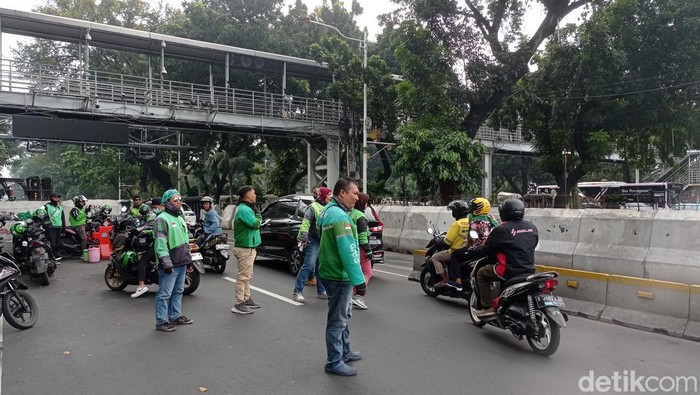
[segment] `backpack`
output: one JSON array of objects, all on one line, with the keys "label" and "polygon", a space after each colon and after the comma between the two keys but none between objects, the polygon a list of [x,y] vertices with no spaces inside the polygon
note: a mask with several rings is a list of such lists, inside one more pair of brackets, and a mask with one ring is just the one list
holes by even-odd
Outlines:
[{"label": "backpack", "polygon": [[484,244],[490,233],[495,226],[495,220],[486,215],[473,216],[470,213],[469,218],[470,222],[470,231],[472,230],[476,231],[479,236],[477,239],[471,241],[470,248],[478,247]]}]

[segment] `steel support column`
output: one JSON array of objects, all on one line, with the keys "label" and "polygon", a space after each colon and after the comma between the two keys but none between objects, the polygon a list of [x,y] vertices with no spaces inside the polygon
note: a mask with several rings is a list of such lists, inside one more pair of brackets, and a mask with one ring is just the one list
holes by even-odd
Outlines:
[{"label": "steel support column", "polygon": [[326,174],[326,178],[327,186],[332,189],[337,181],[339,177],[340,161],[340,140],[336,138],[329,138],[327,139]]},{"label": "steel support column", "polygon": [[492,166],[493,150],[488,149],[484,156],[483,164],[483,168],[485,175],[482,182],[482,195],[488,199],[491,199],[492,189]]}]

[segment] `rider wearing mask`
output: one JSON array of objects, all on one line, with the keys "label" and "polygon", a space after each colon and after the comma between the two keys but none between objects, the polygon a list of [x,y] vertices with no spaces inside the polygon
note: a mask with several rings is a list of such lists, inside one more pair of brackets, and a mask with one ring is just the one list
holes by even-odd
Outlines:
[{"label": "rider wearing mask", "polygon": [[220,235],[222,231],[221,228],[222,217],[213,209],[214,198],[205,195],[200,201],[203,209],[206,213],[203,222],[203,234],[198,245],[201,247],[210,237]]},{"label": "rider wearing mask", "polygon": [[469,206],[467,202],[463,200],[454,200],[447,205],[447,209],[451,211],[452,215],[455,220],[448,230],[443,242],[445,246],[449,247],[448,249],[438,252],[432,255],[433,265],[437,274],[441,277],[441,282],[435,284],[436,287],[450,286],[458,290],[462,290],[461,286],[453,281],[448,282],[448,279],[445,273],[445,265],[451,260],[451,255],[454,251],[459,249],[464,245],[467,238],[469,227]]},{"label": "rider wearing mask", "polygon": [[73,197],[74,208],[69,212],[69,223],[80,239],[80,247],[82,252],[87,248],[86,241],[86,231],[85,229],[87,221],[87,213],[90,209],[86,209],[87,198],[83,195],[77,195]]},{"label": "rider wearing mask", "polygon": [[524,203],[518,199],[507,199],[499,205],[499,213],[502,223],[493,229],[484,245],[478,247],[473,251],[476,257],[486,256],[489,263],[477,271],[477,283],[481,298],[482,309],[476,311],[476,316],[486,316],[495,314],[495,310],[492,306],[493,297],[489,284],[494,281],[504,281],[518,276],[534,274],[535,270],[534,256],[536,247],[538,243],[538,230],[533,223],[523,220],[525,209]]}]

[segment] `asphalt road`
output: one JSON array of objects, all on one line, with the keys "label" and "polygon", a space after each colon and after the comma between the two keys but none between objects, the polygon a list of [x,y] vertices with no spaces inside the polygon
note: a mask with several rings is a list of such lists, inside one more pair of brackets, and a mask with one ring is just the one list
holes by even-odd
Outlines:
[{"label": "asphalt road", "polygon": [[196,322],[171,333],[154,331],[154,285],[144,297],[131,299],[132,286],[121,292],[109,291],[102,278],[106,264],[86,264],[70,261],[62,264],[50,286],[39,288],[35,282],[29,282],[41,312],[36,327],[21,332],[3,323],[2,394],[199,394],[205,388],[210,394],[321,394],[344,393],[369,394],[578,394],[580,378],[593,370],[596,377],[634,371],[638,375],[700,377],[700,343],[574,317],[563,331],[560,351],[548,358],[533,354],[526,341],[518,341],[510,334],[492,327],[476,328],[469,323],[464,301],[427,297],[417,283],[407,281],[412,257],[387,253],[387,264],[378,265],[367,292],[368,311],[355,311],[351,321],[352,347],[365,355],[363,360],[354,363],[360,374],[349,378],[333,376],[323,373],[325,353],[324,335],[326,302],[315,297],[315,289],[306,288],[307,305],[297,306],[290,301],[294,278],[278,262],[258,260],[252,285],[271,294],[253,290],[253,298],[264,306],[248,317],[231,314],[234,284],[223,277],[235,277],[235,265],[232,261],[224,274],[206,273],[199,288],[193,295],[184,298],[184,313]]}]

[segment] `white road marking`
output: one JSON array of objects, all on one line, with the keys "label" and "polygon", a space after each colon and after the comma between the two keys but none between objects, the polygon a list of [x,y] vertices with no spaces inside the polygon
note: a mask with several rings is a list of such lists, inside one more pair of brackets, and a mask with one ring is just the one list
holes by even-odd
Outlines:
[{"label": "white road marking", "polygon": [[4,320],[1,316],[0,319],[0,395],[1,393],[1,389],[2,369],[2,359],[4,348],[3,337],[4,325]]},{"label": "white road marking", "polygon": [[[282,301],[291,304],[295,306],[300,306],[304,303],[300,303],[293,300],[274,293],[251,285],[250,288],[254,290],[262,293]],[[221,277],[225,280],[236,284],[236,279],[229,277]]]},{"label": "white road marking", "polygon": [[373,269],[372,271],[396,276],[406,278],[409,276],[406,274],[400,274],[387,271],[379,270],[377,269]]}]

